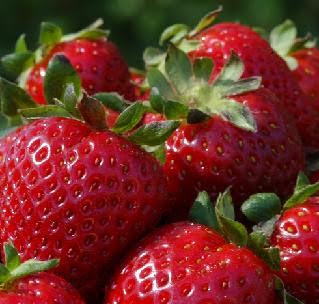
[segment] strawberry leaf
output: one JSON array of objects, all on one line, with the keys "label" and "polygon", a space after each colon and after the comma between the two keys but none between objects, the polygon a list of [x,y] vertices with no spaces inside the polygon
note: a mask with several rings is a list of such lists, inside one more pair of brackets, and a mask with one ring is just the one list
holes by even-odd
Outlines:
[{"label": "strawberry leaf", "polygon": [[280,214],[281,210],[281,202],[279,198],[276,194],[272,193],[259,193],[250,196],[241,206],[241,210],[246,217],[251,221],[255,223],[263,222],[268,220],[277,214]]},{"label": "strawberry leaf", "polygon": [[256,90],[260,87],[262,81],[261,77],[249,77],[251,78],[247,78],[241,79],[234,83],[224,87],[224,88],[221,88],[221,92],[224,89],[222,93],[222,96],[233,96],[241,94],[246,92],[250,92]]},{"label": "strawberry leaf", "polygon": [[15,53],[22,53],[28,51],[27,45],[25,39],[25,34],[21,34],[17,41],[16,40],[15,49]]},{"label": "strawberry leaf", "polygon": [[131,141],[141,145],[156,146],[161,144],[165,142],[172,133],[180,126],[180,121],[169,120],[168,121],[156,122],[144,125],[139,128],[135,131],[128,137]]},{"label": "strawberry leaf", "polygon": [[108,108],[115,111],[120,113],[124,111],[130,104],[123,99],[118,93],[108,93],[104,92],[102,93],[97,93],[94,95],[93,96],[94,98],[99,100],[100,101]]},{"label": "strawberry leaf", "polygon": [[29,51],[22,51],[24,52],[19,52],[7,55],[1,58],[1,63],[2,67],[8,78],[13,79],[11,80],[16,80],[21,73],[33,64],[34,60],[34,53],[33,53]]},{"label": "strawberry leaf", "polygon": [[62,103],[66,111],[70,113],[73,117],[80,119],[81,117],[81,115],[77,107],[79,96],[77,96],[73,83],[67,83],[66,86],[63,96],[62,100],[63,102]]},{"label": "strawberry leaf", "polygon": [[248,233],[244,225],[234,220],[235,215],[234,208],[232,204],[232,200],[229,188],[224,191],[226,192],[220,194],[217,199],[215,207],[215,211],[217,219],[220,229],[224,235],[229,241],[234,243],[240,246],[246,246],[248,241]]},{"label": "strawberry leaf", "polygon": [[28,120],[34,120],[47,117],[72,117],[72,115],[67,111],[66,111],[64,107],[56,105],[44,105],[44,106],[33,108],[19,109],[19,114]]},{"label": "strawberry leaf", "polygon": [[194,203],[191,208],[189,216],[189,219],[194,222],[202,224],[210,227],[217,231],[220,231],[214,207],[207,192],[205,191],[199,193]]},{"label": "strawberry leaf", "polygon": [[277,276],[275,276],[275,284],[276,290],[278,294],[281,299],[283,304],[303,304],[303,302],[299,300],[287,292],[284,285],[283,281]]},{"label": "strawberry leaf", "polygon": [[54,99],[63,100],[63,96],[67,86],[70,83],[72,83],[77,97],[80,97],[81,91],[81,81],[79,76],[73,67],[70,62],[64,55],[58,54],[50,61],[48,66],[44,80],[44,85],[45,95],[46,99],[49,104],[54,104]]},{"label": "strawberry leaf", "polygon": [[193,68],[195,78],[204,82],[208,82],[212,73],[212,71],[214,67],[213,61],[211,59],[207,58],[197,58],[194,63]]},{"label": "strawberry leaf", "polygon": [[160,163],[160,164],[164,165],[166,161],[166,154],[165,145],[163,142],[163,144],[156,146],[150,146],[144,145],[142,146],[145,150],[153,155]]},{"label": "strawberry leaf", "polygon": [[18,267],[21,263],[21,261],[18,252],[15,247],[11,244],[9,243],[5,243],[4,246],[4,250],[6,266],[9,271],[12,271]]},{"label": "strawberry leaf", "polygon": [[62,29],[58,26],[52,23],[48,22],[42,22],[41,25],[40,30],[40,34],[39,41],[41,45],[51,45],[55,44],[60,41],[63,35]]},{"label": "strawberry leaf", "polygon": [[183,24],[175,24],[171,26],[170,26],[164,30],[160,37],[159,43],[162,47],[163,46],[165,42],[169,42],[176,43],[180,42],[182,39],[186,37],[189,31],[189,27],[187,25]]},{"label": "strawberry leaf", "polygon": [[166,52],[163,51],[157,48],[151,47],[147,47],[149,48],[146,48],[143,54],[143,59],[147,67],[152,67],[150,66],[156,67],[160,65],[161,63],[165,61],[166,56]]}]

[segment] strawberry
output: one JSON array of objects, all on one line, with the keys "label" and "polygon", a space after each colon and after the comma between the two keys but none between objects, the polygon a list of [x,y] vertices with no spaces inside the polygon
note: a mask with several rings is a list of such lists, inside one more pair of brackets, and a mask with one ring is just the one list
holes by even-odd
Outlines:
[{"label": "strawberry", "polygon": [[319,296],[318,286],[319,276],[318,268],[319,262],[318,244],[319,242],[319,227],[318,223],[319,205],[319,197],[310,197],[319,191],[319,183],[315,184],[309,184],[309,181],[304,174],[300,174],[297,183],[293,196],[288,199],[283,206],[283,210],[280,213],[280,201],[277,197],[276,207],[277,211],[279,206],[279,212],[273,212],[274,200],[269,200],[269,194],[262,194],[254,195],[242,205],[243,212],[252,220],[256,222],[262,221],[261,225],[257,226],[257,231],[260,230],[268,236],[270,244],[280,250],[280,270],[276,272],[285,284],[288,291],[293,295],[306,304],[315,303]]},{"label": "strawberry", "polygon": [[[133,86],[130,82],[130,76],[127,64],[115,45],[106,38],[109,33],[98,28],[103,23],[99,19],[95,24],[76,34],[62,36],[62,30],[58,27],[50,23],[42,23],[41,28],[40,40],[41,44],[40,52],[41,56],[35,55],[25,48],[21,54],[30,54],[30,56],[25,58],[24,66],[20,61],[20,71],[24,73],[20,78],[20,83],[28,92],[37,103],[43,104],[48,103],[47,97],[44,92],[44,77],[50,60],[57,54],[62,54],[68,58],[73,66],[80,75],[83,88],[91,95],[98,92],[117,92],[126,98],[131,100],[135,99]],[[14,54],[6,56],[2,59],[2,63],[6,68],[8,62],[12,62],[12,58],[22,56],[19,51]],[[13,67],[9,66],[9,71]],[[39,54],[38,50],[35,54]]]},{"label": "strawberry", "polygon": [[273,48],[287,63],[305,95],[309,97],[318,109],[319,106],[319,51],[315,46],[315,41],[309,34],[303,38],[297,38],[297,30],[295,25],[291,20],[287,20],[275,28],[274,28],[270,35],[270,43]]},{"label": "strawberry", "polygon": [[59,264],[57,260],[43,261],[31,260],[21,263],[17,250],[9,244],[4,244],[4,250],[6,254],[6,265],[1,264],[2,274],[1,279],[0,302],[2,304],[43,304],[41,303],[54,304],[58,303],[63,304],[84,304],[84,302],[74,287],[63,279],[51,273],[43,272]]},{"label": "strawberry", "polygon": [[[209,81],[213,82],[229,58],[231,52],[235,52],[243,60],[245,67],[242,77],[261,76],[263,86],[271,90],[283,104],[288,113],[294,118],[304,144],[308,151],[318,150],[319,146],[319,113],[311,101],[306,98],[284,60],[274,52],[268,42],[250,28],[237,23],[220,23],[211,27],[211,24],[221,10],[217,10],[204,17],[194,29],[190,31],[188,26],[179,24],[179,25],[172,26],[165,30],[161,38],[161,44],[168,40],[187,52],[192,60],[205,57],[210,58],[214,61],[214,68]],[[157,57],[162,58],[155,53]]]},{"label": "strawberry", "polygon": [[[23,260],[34,257],[44,259],[55,257],[60,259],[60,265],[53,271],[73,283],[91,303],[98,303],[94,296],[99,296],[99,287],[104,284],[109,270],[127,248],[156,224],[167,207],[166,179],[162,169],[156,159],[129,140],[111,131],[106,129],[104,107],[98,100],[78,91],[79,78],[66,58],[58,54],[50,63],[44,83],[50,83],[47,95],[57,94],[61,88],[57,83],[65,78],[69,82],[61,86],[67,91],[56,105],[20,109],[19,113],[30,119],[38,118],[33,122],[23,126],[10,134],[10,147],[6,147],[0,180],[3,190],[0,196],[0,244],[11,240],[20,252]],[[117,130],[127,131],[126,126],[116,124]],[[8,83],[3,82],[13,90],[21,90]],[[149,137],[154,141],[155,135],[149,132]],[[133,133],[132,141],[139,136]],[[39,119],[43,115],[53,117]],[[63,115],[69,117],[54,117]],[[144,135],[142,140],[148,137]],[[135,104],[142,107],[140,103]]]},{"label": "strawberry", "polygon": [[204,225],[190,222],[178,222],[161,228],[155,231],[140,243],[128,256],[116,272],[106,290],[105,304],[148,304],[163,303],[167,304],[208,303],[218,304],[227,303],[235,303],[239,304],[250,303],[277,303],[277,298],[274,286],[274,275],[264,262],[248,249],[229,243],[216,231]]},{"label": "strawberry", "polygon": [[145,88],[143,87],[145,79],[145,73],[142,71],[136,70],[138,69],[131,68],[130,71],[130,79],[135,88],[135,92],[136,100],[148,100],[150,95],[150,90],[147,88]]},{"label": "strawberry", "polygon": [[[286,198],[292,191],[298,172],[304,168],[304,161],[303,150],[297,131],[275,96],[265,88],[259,87],[260,77],[241,78],[244,67],[238,57],[234,53],[212,85],[208,84],[207,80],[211,74],[212,63],[210,59],[197,60],[192,67],[188,58],[182,51],[172,47],[168,52],[165,65],[166,78],[157,68],[151,69],[148,75],[148,80],[152,89],[151,103],[155,103],[158,98],[156,91],[169,100],[175,100],[173,110],[167,112],[172,101],[167,102],[163,112],[166,116],[174,117],[178,108],[184,118],[181,125],[170,137],[166,143],[166,160],[164,169],[169,179],[169,184],[172,198],[177,198],[176,203],[180,211],[178,214],[173,207],[174,217],[183,216],[190,206],[198,191],[206,190],[212,199],[216,199],[218,193],[224,191],[228,186],[232,186],[232,194],[236,205],[260,188],[264,191],[273,191]],[[202,111],[199,116],[198,109]]]}]

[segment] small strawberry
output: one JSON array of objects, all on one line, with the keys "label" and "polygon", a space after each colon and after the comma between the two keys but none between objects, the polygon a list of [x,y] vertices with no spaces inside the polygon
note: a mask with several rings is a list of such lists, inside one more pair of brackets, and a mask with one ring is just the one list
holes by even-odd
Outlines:
[{"label": "small strawberry", "polygon": [[58,260],[41,261],[33,260],[29,260],[23,263],[22,264],[17,251],[11,244],[4,244],[5,260],[5,265],[1,264],[1,276],[0,280],[1,284],[0,293],[0,304],[57,304],[84,304],[84,302],[74,287],[63,279],[51,273],[44,272],[54,267],[58,264]]},{"label": "small strawberry", "polygon": [[[266,222],[257,227],[257,230],[266,231],[266,235],[269,235],[271,245],[277,247],[280,251],[280,271],[276,272],[284,282],[287,289],[290,293],[306,304],[316,303],[316,301],[319,297],[318,285],[319,279],[319,253],[318,249],[319,239],[319,227],[318,223],[319,205],[319,197],[309,197],[319,191],[319,183],[311,185],[305,175],[301,174],[298,179],[294,195],[285,202],[282,213],[271,218],[271,217],[280,211],[280,199],[269,199],[269,194],[258,194],[253,196],[246,202],[242,205],[243,211],[250,219],[256,222],[261,221]],[[273,212],[274,205],[277,212]]]},{"label": "small strawberry", "polygon": [[[163,303],[167,304],[208,303],[216,304],[233,303],[240,304],[249,303],[254,304],[279,303],[275,290],[275,277],[265,263],[250,250],[227,242],[221,235],[214,230],[201,224],[186,222],[180,222],[159,228],[138,244],[137,248],[130,253],[116,272],[106,290],[105,304],[152,304]],[[229,191],[219,197],[215,209],[225,209],[216,211],[217,220],[223,232],[230,232],[247,240],[248,236],[243,226],[221,213],[227,209],[229,214],[235,210],[231,209]],[[207,219],[209,215],[208,194],[203,193],[198,197],[203,197],[194,209],[202,209],[201,216]]]},{"label": "small strawberry", "polygon": [[[161,43],[169,41],[188,53],[192,60],[199,58],[211,58],[214,62],[214,68],[210,78],[211,82],[215,79],[225,65],[232,52],[236,53],[244,63],[245,69],[242,77],[261,76],[263,86],[273,92],[283,104],[285,108],[291,116],[295,118],[296,124],[306,148],[310,151],[319,149],[319,113],[311,101],[307,100],[290,70],[284,60],[274,52],[268,42],[262,38],[250,28],[237,23],[220,23],[211,27],[211,24],[216,18],[220,11],[220,9],[205,16],[193,30],[190,30],[188,26],[179,24],[172,26],[165,30],[161,38]],[[152,66],[156,57],[160,63],[162,57],[158,53],[151,49],[147,53],[153,53],[153,56],[145,56]]]},{"label": "small strawberry", "polygon": [[315,41],[309,34],[303,38],[297,38],[297,29],[294,23],[290,20],[286,20],[285,22],[274,28],[270,35],[269,39],[272,47],[287,63],[304,93],[313,101],[317,108],[319,108],[319,51],[315,46]]},{"label": "small strawberry", "polygon": [[[49,64],[45,80],[48,95],[56,104],[31,108],[28,102],[18,101],[27,108],[20,108],[19,113],[26,118],[36,120],[10,133],[9,147],[5,147],[4,159],[1,168],[0,182],[3,191],[0,195],[0,244],[11,240],[18,249],[23,260],[34,257],[44,259],[55,257],[60,258],[60,265],[53,271],[73,283],[91,303],[97,303],[100,289],[105,283],[110,269],[127,248],[156,224],[167,207],[166,178],[157,160],[132,142],[106,128],[104,106],[96,99],[88,96],[79,89],[80,78],[65,57],[57,55]],[[129,127],[123,124],[121,114],[113,130],[121,133],[136,125],[129,120]],[[21,89],[10,83],[2,81],[3,87],[21,93]],[[148,131],[148,135],[143,135],[141,141],[150,138],[156,144],[156,134]],[[125,109],[129,112],[133,109],[144,109],[142,103],[136,103]],[[138,138],[138,134],[132,133],[132,141]],[[139,112],[141,119],[144,112]],[[40,118],[44,116],[53,116],[48,118]],[[7,102],[14,100],[9,98]]]},{"label": "small strawberry", "polygon": [[36,102],[42,104],[49,103],[44,92],[44,79],[49,61],[57,54],[62,54],[68,58],[73,66],[80,75],[83,88],[91,95],[98,92],[116,92],[130,100],[135,100],[134,88],[130,81],[130,76],[127,64],[122,57],[115,45],[107,39],[108,32],[100,29],[99,28],[103,22],[99,20],[87,28],[75,34],[70,34],[62,37],[62,30],[54,24],[44,22],[41,26],[40,40],[41,46],[39,50],[35,53],[28,51],[23,40],[20,39],[15,53],[2,58],[2,63],[13,76],[19,76],[17,72],[24,73],[20,78],[20,83],[28,92]]},{"label": "small strawberry", "polygon": [[135,92],[136,100],[148,100],[150,95],[150,91],[149,89],[144,87],[145,78],[146,76],[144,72],[136,69],[131,68],[130,71],[130,79],[135,88]]},{"label": "small strawberry", "polygon": [[[187,212],[198,191],[207,191],[214,200],[218,194],[231,185],[235,204],[241,202],[258,189],[265,191],[274,191],[282,197],[287,197],[292,191],[298,172],[304,168],[304,160],[303,151],[297,131],[275,96],[268,90],[259,86],[261,79],[257,77],[247,78],[241,78],[244,68],[243,64],[234,53],[213,83],[209,84],[206,80],[211,76],[212,63],[210,59],[197,59],[192,67],[186,54],[174,47],[170,47],[165,64],[165,76],[156,67],[149,70],[148,81],[153,90],[150,102],[156,106],[168,118],[175,118],[179,115],[184,119],[180,127],[169,138],[166,144],[166,160],[164,169],[169,179],[169,184],[173,199],[177,197],[178,214],[173,207],[174,216],[181,216]],[[158,91],[167,101],[165,105],[158,95]]]}]

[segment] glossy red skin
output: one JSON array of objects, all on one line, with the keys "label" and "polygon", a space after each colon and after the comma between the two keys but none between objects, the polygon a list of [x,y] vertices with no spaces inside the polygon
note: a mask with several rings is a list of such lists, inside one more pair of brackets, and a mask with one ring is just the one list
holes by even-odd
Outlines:
[{"label": "glossy red skin", "polygon": [[205,30],[197,36],[201,42],[200,48],[190,53],[190,57],[193,59],[200,57],[208,57],[213,59],[215,67],[212,74],[211,80],[215,79],[216,75],[220,72],[232,50],[239,55],[245,65],[245,71],[242,77],[257,76],[261,76],[263,85],[274,93],[284,105],[286,110],[294,117],[302,139],[307,150],[311,151],[319,149],[319,113],[312,102],[304,95],[292,73],[283,59],[274,52],[269,43],[248,27],[235,23],[220,23]]},{"label": "glossy red skin", "polygon": [[44,58],[44,59],[35,65],[27,76],[26,85],[26,89],[37,103],[42,104],[46,103],[43,83],[48,63],[53,56],[57,54],[62,54],[66,56],[77,71],[81,78],[83,88],[91,95],[98,92],[117,92],[129,100],[135,100],[134,88],[130,81],[130,76],[127,64],[119,52],[116,46],[111,42],[105,39],[92,40],[82,39],[59,43],[54,46]]},{"label": "glossy red skin", "polygon": [[40,273],[23,278],[13,283],[13,284],[9,290],[0,290],[0,304],[65,304],[85,304],[78,291],[69,283],[63,279],[51,273]]},{"label": "glossy red skin", "polygon": [[95,132],[87,125],[75,120],[63,118],[50,118],[37,121],[23,128],[15,135],[16,139],[8,151],[4,164],[4,174],[0,176],[0,182],[2,189],[0,196],[0,245],[11,239],[24,260],[35,257],[41,260],[52,258],[60,258],[60,266],[54,271],[68,280],[91,300],[92,294],[98,294],[98,287],[105,283],[107,271],[127,248],[156,224],[167,206],[166,179],[157,161],[149,154],[125,139],[109,131],[103,132]]},{"label": "glossy red skin", "polygon": [[272,245],[279,247],[281,254],[281,270],[278,274],[283,280],[288,290],[306,304],[314,304],[319,297],[318,280],[319,282],[319,196],[307,199],[303,204],[285,211],[276,224],[276,228],[272,236]]},{"label": "glossy red skin", "polygon": [[209,228],[201,225],[187,222],[180,222],[160,228],[141,242],[138,246],[125,260],[112,279],[112,283],[106,290],[106,297],[104,304],[227,304],[242,304],[246,303],[267,304],[275,302],[275,293],[273,283],[273,275],[266,265],[249,250],[228,243],[218,234]]},{"label": "glossy red skin", "polygon": [[[194,200],[199,190],[205,190],[209,193],[212,199],[216,199],[218,194],[230,186],[234,202],[238,206],[250,195],[257,192],[274,192],[284,198],[292,192],[298,172],[304,169],[304,158],[302,145],[294,125],[285,115],[284,111],[279,107],[276,97],[264,88],[257,91],[234,97],[237,102],[244,103],[253,113],[257,126],[257,133],[251,132],[240,129],[216,116],[206,122],[195,124],[185,124],[175,131],[166,143],[166,162],[164,166],[165,172],[169,178],[169,184],[172,197],[178,197],[177,204],[181,215],[185,216]],[[174,218],[179,215],[174,208],[173,213]]]},{"label": "glossy red skin", "polygon": [[319,50],[316,48],[311,48],[307,49],[303,49],[296,52],[291,55],[297,60],[298,64],[298,68],[292,71],[296,78],[301,88],[306,95],[313,100],[314,104],[319,108]]},{"label": "glossy red skin", "polygon": [[149,89],[145,90],[142,89],[141,86],[143,83],[145,79],[145,75],[141,73],[133,72],[131,70],[130,75],[130,79],[135,88],[135,92],[136,100],[148,100],[150,95],[150,91]]}]

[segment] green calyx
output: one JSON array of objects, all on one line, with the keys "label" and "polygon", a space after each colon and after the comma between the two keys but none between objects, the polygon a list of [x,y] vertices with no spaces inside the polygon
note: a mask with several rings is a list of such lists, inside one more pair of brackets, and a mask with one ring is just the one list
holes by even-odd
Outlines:
[{"label": "green calyx", "polygon": [[[206,119],[214,115],[218,115],[225,120],[244,130],[256,132],[257,128],[253,115],[247,106],[235,101],[232,97],[237,95],[256,90],[258,89],[261,83],[261,77],[241,78],[244,71],[244,67],[242,62],[236,54],[232,53],[227,63],[212,85],[208,83],[213,69],[213,62],[208,58],[197,59],[193,64],[185,53],[173,45],[170,45],[165,59],[164,72],[157,68],[152,68],[148,71],[147,76],[148,83],[153,90],[152,93],[157,92],[161,97],[161,110],[159,106],[155,109],[165,115],[170,108],[169,104],[174,105],[181,119],[190,113],[192,117],[189,122],[195,121],[200,122],[199,116]],[[197,114],[194,118],[194,109]],[[155,98],[153,93],[151,100]]]},{"label": "green calyx", "polygon": [[4,246],[5,264],[0,264],[0,289],[5,290],[9,289],[12,283],[17,280],[28,276],[37,273],[46,271],[58,266],[60,260],[54,259],[46,261],[39,261],[34,259],[28,260],[25,262],[21,262],[19,255],[17,251],[14,246],[10,243],[6,243]]},{"label": "green calyx", "polygon": [[290,68],[292,70],[296,69],[298,65],[297,60],[292,56],[294,52],[302,49],[315,47],[316,41],[309,32],[305,37],[301,38],[297,38],[297,30],[296,26],[292,20],[286,20],[286,21],[274,28],[271,32],[269,37],[269,41],[272,47],[286,62]]},{"label": "green calyx", "polygon": [[43,59],[52,47],[59,43],[79,39],[97,39],[109,36],[109,31],[100,28],[103,24],[103,19],[98,19],[98,20],[86,28],[74,34],[63,35],[62,29],[58,26],[49,22],[45,22],[41,23],[40,30],[39,41],[40,47],[34,52],[29,50],[25,41],[25,34],[21,35],[17,40],[14,52],[1,58],[0,64],[1,68],[0,70],[2,75],[6,78],[12,81],[15,81],[32,67],[36,63]]}]

